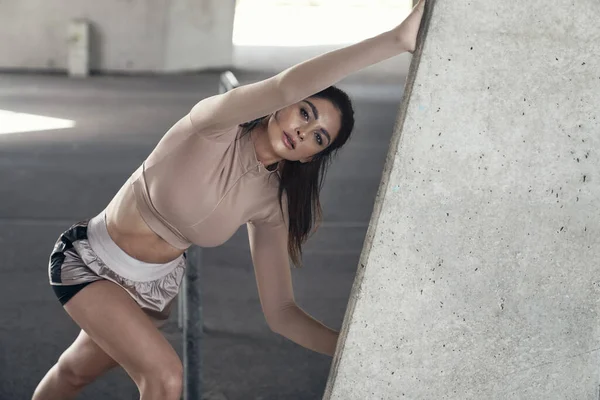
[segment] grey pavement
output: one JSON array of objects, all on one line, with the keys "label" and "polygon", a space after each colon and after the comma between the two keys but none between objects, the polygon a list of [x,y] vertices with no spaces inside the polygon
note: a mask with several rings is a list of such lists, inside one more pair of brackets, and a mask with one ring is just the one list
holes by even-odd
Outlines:
[{"label": "grey pavement", "polygon": [[[61,75],[0,74],[0,109],[75,120],[75,128],[0,135],[0,399],[29,399],[37,383],[77,335],[79,329],[62,309],[47,282],[47,263],[49,254],[58,235],[75,222],[95,215],[104,208],[126,179],[150,152],[168,128],[202,98],[217,93],[218,72],[209,72],[193,75],[161,76],[94,76],[86,80],[73,80]],[[205,391],[223,395],[227,399],[320,399],[323,394],[332,358],[310,351],[270,331],[261,312],[245,230],[244,226],[225,245],[203,251],[203,309],[207,330],[203,345]],[[292,271],[297,303],[311,315],[336,330],[340,330],[392,133],[404,83],[404,79],[380,80],[365,82],[349,79],[341,83],[354,100],[357,124],[354,135],[330,169],[323,192],[324,225],[306,246],[303,269]],[[138,399],[137,389],[123,370],[117,369],[100,378],[82,393],[80,399]],[[175,312],[162,331],[181,356],[182,342]],[[240,83],[258,80],[262,75],[237,72]]]}]

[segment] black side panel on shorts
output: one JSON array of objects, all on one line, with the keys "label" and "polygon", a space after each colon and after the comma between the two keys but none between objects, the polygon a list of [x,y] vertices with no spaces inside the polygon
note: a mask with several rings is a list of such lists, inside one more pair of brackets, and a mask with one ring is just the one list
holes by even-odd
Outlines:
[{"label": "black side panel on shorts", "polygon": [[63,236],[70,241],[70,243],[80,240],[87,240],[87,225],[85,226],[78,226],[76,225],[70,229],[65,232],[62,236]]},{"label": "black side panel on shorts", "polygon": [[62,252],[53,252],[50,257],[51,274],[51,283],[62,283],[61,274],[61,267],[64,261],[65,257],[64,253]]},{"label": "black side panel on shorts", "polygon": [[78,225],[72,227],[61,235],[56,243],[50,258],[51,283],[62,283],[61,276],[61,267],[65,258],[64,251],[72,248],[75,241],[87,239],[87,226],[76,226]]}]

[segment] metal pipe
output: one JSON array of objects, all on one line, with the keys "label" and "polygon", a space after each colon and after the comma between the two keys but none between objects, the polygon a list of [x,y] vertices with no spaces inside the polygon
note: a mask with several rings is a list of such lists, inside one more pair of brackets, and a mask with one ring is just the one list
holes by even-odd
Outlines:
[{"label": "metal pipe", "polygon": [[183,362],[185,370],[184,379],[184,400],[196,400],[202,398],[202,360],[203,326],[201,295],[201,256],[202,252],[201,248],[194,246],[188,252],[187,267],[182,289],[183,293],[183,308],[184,312],[183,321]]},{"label": "metal pipe", "polygon": [[[202,249],[193,245],[187,252],[187,261],[186,271],[178,301],[178,327],[183,330],[183,355],[184,377],[184,400],[198,400],[202,398],[202,354],[203,332],[204,328],[202,314],[201,287]],[[239,86],[239,82],[231,71],[226,71],[219,76],[219,93],[224,93]]]}]

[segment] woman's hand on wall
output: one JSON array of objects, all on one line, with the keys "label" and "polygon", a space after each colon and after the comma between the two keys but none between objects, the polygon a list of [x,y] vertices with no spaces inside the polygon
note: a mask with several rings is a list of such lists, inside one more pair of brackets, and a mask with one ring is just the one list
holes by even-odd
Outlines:
[{"label": "woman's hand on wall", "polygon": [[413,53],[416,48],[416,41],[424,10],[425,0],[420,0],[417,5],[416,4],[408,17],[398,26],[394,30],[400,43],[401,43],[404,50]]}]

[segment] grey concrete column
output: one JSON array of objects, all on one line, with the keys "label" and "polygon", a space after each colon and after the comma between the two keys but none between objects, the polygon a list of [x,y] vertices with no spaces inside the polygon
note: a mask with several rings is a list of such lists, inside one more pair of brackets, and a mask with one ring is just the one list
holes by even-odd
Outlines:
[{"label": "grey concrete column", "polygon": [[600,3],[595,1],[491,0],[427,0],[424,39],[415,53],[397,123],[324,398],[333,399],[598,399],[600,363],[600,44]]}]

